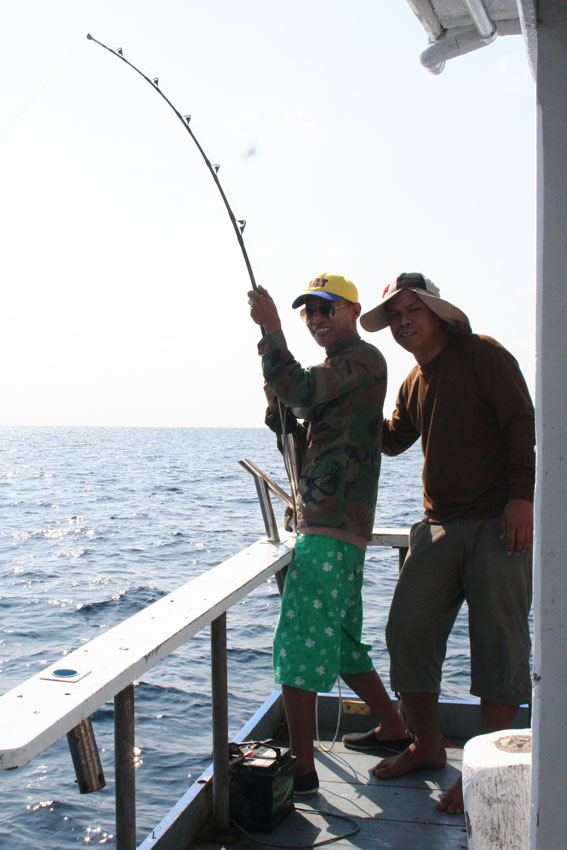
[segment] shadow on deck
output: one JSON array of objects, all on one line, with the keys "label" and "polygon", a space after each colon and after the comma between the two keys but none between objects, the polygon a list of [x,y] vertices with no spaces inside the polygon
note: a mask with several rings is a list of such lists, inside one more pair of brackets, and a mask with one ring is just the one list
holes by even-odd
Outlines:
[{"label": "shadow on deck", "polygon": [[[269,833],[254,833],[254,841],[244,835],[236,833],[234,842],[217,843],[197,838],[190,846],[191,850],[249,850],[276,847],[291,847],[296,849],[335,839],[324,846],[338,850],[432,850],[466,850],[467,838],[463,815],[447,815],[436,810],[435,803],[457,778],[461,768],[462,740],[447,748],[448,762],[444,769],[421,770],[400,778],[380,781],[370,774],[370,769],[379,761],[379,756],[347,750],[341,743],[336,743],[329,754],[318,748],[316,755],[316,765],[320,783],[320,793],[310,798],[296,798],[296,809]],[[323,812],[346,816],[350,821],[339,819]],[[356,824],[360,829],[349,837],[339,837],[354,830]]]}]

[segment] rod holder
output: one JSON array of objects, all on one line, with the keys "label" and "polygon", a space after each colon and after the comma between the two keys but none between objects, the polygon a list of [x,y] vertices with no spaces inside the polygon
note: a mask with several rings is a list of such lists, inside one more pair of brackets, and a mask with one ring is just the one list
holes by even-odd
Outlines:
[{"label": "rod holder", "polygon": [[74,767],[80,793],[84,794],[93,792],[102,789],[106,784],[99,755],[93,728],[90,718],[87,718],[67,733],[67,739]]}]

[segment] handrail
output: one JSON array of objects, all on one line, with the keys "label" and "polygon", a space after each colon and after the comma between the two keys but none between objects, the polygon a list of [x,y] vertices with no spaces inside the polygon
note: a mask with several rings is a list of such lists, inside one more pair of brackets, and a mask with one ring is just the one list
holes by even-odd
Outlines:
[{"label": "handrail", "polygon": [[[26,764],[87,719],[108,700],[115,698],[115,734],[117,829],[117,850],[132,850],[135,846],[135,802],[133,760],[129,752],[133,750],[134,716],[132,683],[206,626],[213,624],[211,639],[217,631],[223,632],[223,621],[228,609],[271,576],[286,568],[291,561],[295,535],[279,529],[280,542],[276,543],[266,537],[184,585],[66,656],[0,697],[0,769],[13,769]],[[408,529],[375,529],[370,544],[398,548],[401,555],[408,545]],[[217,824],[222,827],[227,816],[226,781],[217,783],[221,796]],[[226,706],[213,686],[213,701],[220,699],[220,708],[213,706],[214,715],[226,714]],[[213,657],[227,651],[225,638],[213,645]],[[214,748],[218,753],[225,745],[219,745]],[[222,669],[215,674],[222,680]]]},{"label": "handrail", "polygon": [[[281,543],[275,544],[261,540],[169,594],[72,652],[0,697],[0,769],[11,769],[25,765],[121,691],[209,624],[272,575],[289,564],[295,536],[280,529]],[[375,529],[371,544],[401,548],[407,545],[407,529]],[[57,676],[56,670],[76,670],[75,676]]]},{"label": "handrail", "polygon": [[[39,754],[206,626],[268,578],[290,562],[294,539],[282,529],[279,545],[259,541],[172,592],[94,639],[0,697],[0,769],[8,769],[22,766]],[[77,671],[74,677],[55,675],[61,668]]]}]

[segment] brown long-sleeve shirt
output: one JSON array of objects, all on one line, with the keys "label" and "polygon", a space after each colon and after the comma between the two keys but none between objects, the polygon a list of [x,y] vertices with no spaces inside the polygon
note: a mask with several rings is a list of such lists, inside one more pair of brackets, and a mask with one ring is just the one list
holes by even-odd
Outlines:
[{"label": "brown long-sleeve shirt", "polygon": [[386,455],[397,455],[413,444],[420,436],[424,455],[423,480],[425,514],[433,521],[443,521],[460,517],[488,517],[499,516],[509,498],[533,499],[535,461],[534,452],[534,410],[525,381],[513,356],[492,338],[451,332],[441,353],[428,364],[414,368],[401,386],[392,419],[383,421],[382,450]]}]

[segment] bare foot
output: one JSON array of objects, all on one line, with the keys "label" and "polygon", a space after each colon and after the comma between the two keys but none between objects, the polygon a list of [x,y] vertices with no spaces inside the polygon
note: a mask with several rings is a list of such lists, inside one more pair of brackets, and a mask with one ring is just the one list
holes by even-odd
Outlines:
[{"label": "bare foot", "polygon": [[436,805],[437,810],[453,814],[464,814],[464,807],[462,783],[462,777],[460,777],[448,791],[447,791]]},{"label": "bare foot", "polygon": [[446,763],[446,753],[444,747],[434,751],[428,751],[421,748],[416,744],[412,743],[398,755],[381,760],[371,771],[378,779],[387,779],[404,775],[421,768],[443,768]]}]

